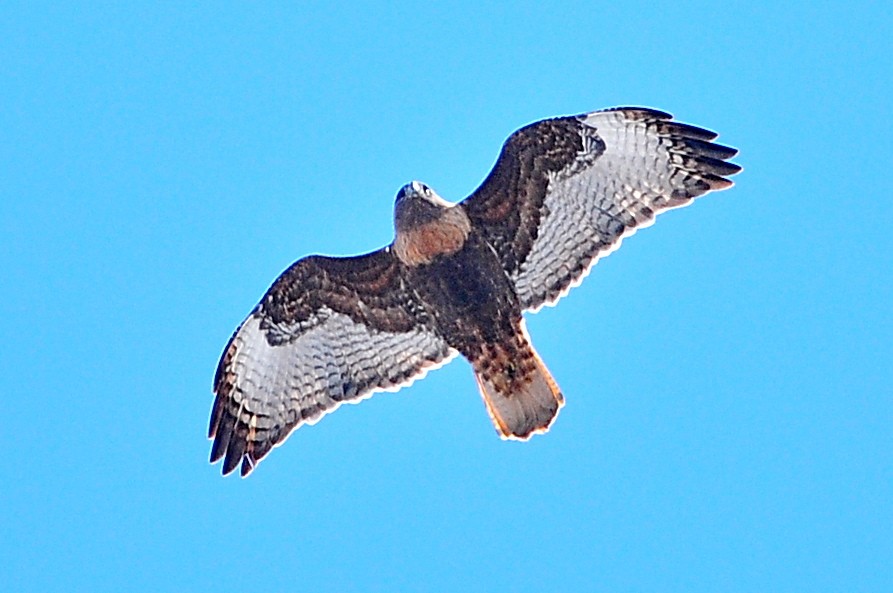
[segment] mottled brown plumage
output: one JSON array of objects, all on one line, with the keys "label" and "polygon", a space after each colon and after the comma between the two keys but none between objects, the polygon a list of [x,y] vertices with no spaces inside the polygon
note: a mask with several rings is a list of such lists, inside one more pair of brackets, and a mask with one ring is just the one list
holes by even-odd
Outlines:
[{"label": "mottled brown plumage", "polygon": [[215,399],[210,421],[211,461],[224,459],[223,472],[228,473],[241,463],[242,476],[301,424],[314,422],[343,403],[358,401],[376,391],[398,389],[459,353],[470,362],[487,409],[501,437],[523,439],[548,429],[565,399],[529,340],[521,313],[553,303],[584,277],[594,263],[664,210],[684,205],[706,192],[728,188],[740,167],[727,162],[737,151],[711,142],[716,133],[673,121],[668,114],[648,109],[623,108],[541,121],[517,130],[506,142],[492,171],[477,190],[459,204],[449,204],[418,181],[403,187],[395,203],[395,242],[367,255],[343,258],[311,256],[298,261],[280,276],[230,340],[219,363],[214,383]]}]

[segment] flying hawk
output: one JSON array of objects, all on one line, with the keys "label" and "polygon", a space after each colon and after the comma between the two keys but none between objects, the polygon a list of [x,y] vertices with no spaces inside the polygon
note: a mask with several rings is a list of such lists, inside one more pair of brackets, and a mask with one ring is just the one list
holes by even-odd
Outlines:
[{"label": "flying hawk", "polygon": [[531,342],[521,313],[553,304],[584,277],[597,260],[617,248],[624,237],[651,223],[659,212],[686,205],[709,191],[727,189],[740,166],[727,162],[738,151],[712,142],[717,133],[674,121],[670,114],[646,108],[617,108],[535,122],[510,135],[486,180],[460,203],[450,204],[417,180],[405,186],[397,193],[394,210],[395,238],[391,244],[371,253],[350,257],[307,256],[293,264],[274,283],[230,339],[217,368],[213,387],[216,397],[210,417],[211,463],[223,458],[223,475],[240,465],[243,476],[300,425],[314,423],[343,403],[359,401],[377,391],[399,389],[460,353],[470,362],[487,410],[501,438],[523,440],[549,429],[565,399]]}]

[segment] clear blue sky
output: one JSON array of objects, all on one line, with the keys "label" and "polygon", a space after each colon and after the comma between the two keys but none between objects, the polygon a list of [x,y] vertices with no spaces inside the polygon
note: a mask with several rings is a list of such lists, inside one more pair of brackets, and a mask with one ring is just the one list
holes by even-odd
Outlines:
[{"label": "clear blue sky", "polygon": [[[5,591],[754,591],[893,591],[893,240],[893,133],[893,18],[883,2],[856,2],[820,9],[816,3],[529,3],[510,7],[480,2],[382,6],[378,3],[166,4],[5,2],[0,15],[0,309],[4,462],[0,474],[0,587]],[[567,404],[550,433],[525,444],[501,442],[493,432],[466,362],[458,360],[398,394],[382,394],[298,431],[247,480],[221,478],[205,439],[215,365],[227,338],[280,271],[302,255],[364,253],[392,240],[392,201],[401,184],[420,178],[450,200],[462,199],[483,179],[508,133],[538,118],[627,104],[656,107],[721,133],[721,141],[741,149],[736,187],[664,216],[609,257],[562,303],[527,320],[534,342],[567,396]]]}]

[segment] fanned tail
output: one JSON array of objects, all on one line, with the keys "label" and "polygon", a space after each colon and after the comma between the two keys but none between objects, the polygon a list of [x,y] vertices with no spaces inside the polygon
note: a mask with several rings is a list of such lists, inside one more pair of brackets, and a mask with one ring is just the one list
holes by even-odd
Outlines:
[{"label": "fanned tail", "polygon": [[547,432],[564,403],[564,398],[556,382],[538,355],[528,343],[524,348],[521,360],[517,361],[505,360],[505,350],[494,346],[489,349],[491,356],[482,358],[474,363],[475,378],[489,414],[502,439],[527,440],[534,434]]}]

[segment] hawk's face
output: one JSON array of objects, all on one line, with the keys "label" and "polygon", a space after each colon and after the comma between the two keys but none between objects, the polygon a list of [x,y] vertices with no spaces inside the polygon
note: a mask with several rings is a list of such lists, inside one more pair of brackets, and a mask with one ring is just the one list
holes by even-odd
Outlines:
[{"label": "hawk's face", "polygon": [[452,205],[447,202],[426,185],[418,181],[413,181],[401,188],[396,197],[395,204],[394,221],[397,234],[411,230],[439,219],[442,213]]}]

